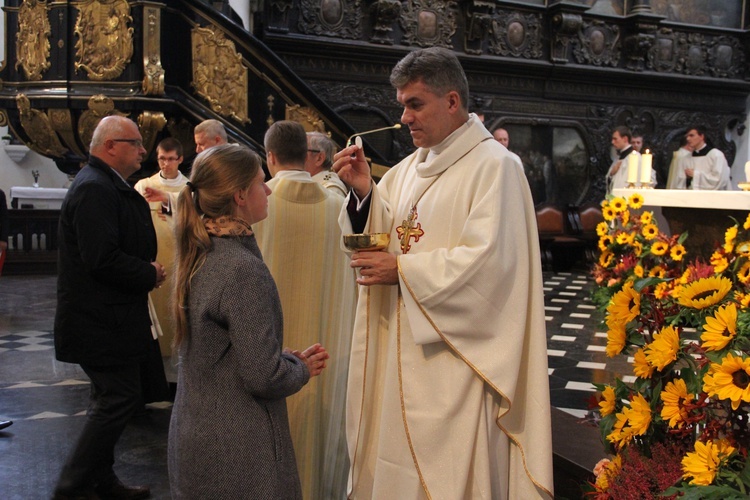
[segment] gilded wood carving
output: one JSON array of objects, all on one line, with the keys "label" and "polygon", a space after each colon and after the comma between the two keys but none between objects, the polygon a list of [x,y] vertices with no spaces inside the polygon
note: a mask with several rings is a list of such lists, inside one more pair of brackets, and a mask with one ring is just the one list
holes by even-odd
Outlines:
[{"label": "gilded wood carving", "polygon": [[286,115],[285,119],[295,121],[303,125],[303,126],[307,132],[315,131],[317,132],[326,133],[325,125],[317,111],[308,107],[302,107],[299,105],[287,105],[285,113]]},{"label": "gilded wood carving", "polygon": [[144,6],[143,24],[144,52],[144,69],[143,90],[146,95],[164,95],[164,71],[161,63],[160,54],[161,50],[160,45],[160,39],[161,9],[155,6]]},{"label": "gilded wood carving", "polygon": [[49,109],[47,113],[50,119],[50,122],[53,128],[63,140],[66,146],[78,156],[81,157],[85,157],[86,155],[77,144],[75,130],[74,130],[72,114],[69,109]]},{"label": "gilded wood carving", "polygon": [[126,0],[85,0],[75,4],[79,11],[74,31],[75,35],[78,39],[75,45],[76,59],[75,67],[76,71],[82,69],[86,71],[89,79],[98,81],[111,80],[120,76],[133,55],[133,34],[134,30],[130,25],[133,20],[130,14],[130,6]]},{"label": "gilded wood carving", "polygon": [[102,94],[92,96],[88,102],[88,110],[84,111],[81,115],[78,122],[78,133],[81,141],[88,151],[94,130],[98,124],[100,120],[106,116],[112,115],[127,116],[127,114],[116,110],[114,100]]},{"label": "gilded wood carving", "polygon": [[138,116],[137,122],[143,138],[143,145],[147,152],[151,152],[155,145],[157,134],[163,130],[167,122],[165,116],[162,112],[144,111]]},{"label": "gilded wood carving", "polygon": [[31,149],[42,155],[50,157],[61,157],[68,151],[60,142],[54,130],[49,117],[42,111],[33,109],[29,100],[24,94],[19,94],[16,99],[20,115],[20,121],[25,133],[29,137],[30,141],[27,145]]},{"label": "gilded wood carving", "polygon": [[21,67],[27,79],[34,81],[42,79],[42,73],[50,68],[50,41],[51,31],[48,16],[48,6],[45,1],[29,0],[24,0],[19,9],[18,20],[18,31],[16,35],[16,69]]},{"label": "gilded wood carving", "polygon": [[248,116],[248,68],[243,64],[242,55],[236,51],[234,42],[226,39],[223,33],[206,28],[197,27],[192,32],[193,87],[200,96],[207,100],[214,111],[224,116],[230,117],[242,123],[250,123]]}]

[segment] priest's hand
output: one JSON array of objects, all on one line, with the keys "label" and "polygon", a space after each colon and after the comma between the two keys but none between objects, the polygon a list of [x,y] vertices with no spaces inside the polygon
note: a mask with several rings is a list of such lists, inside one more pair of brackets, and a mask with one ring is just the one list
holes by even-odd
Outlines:
[{"label": "priest's hand", "polygon": [[367,286],[374,285],[395,285],[399,283],[397,260],[397,255],[383,251],[366,251],[362,252],[356,252],[352,254],[350,267],[359,268],[359,275],[356,281],[358,284]]},{"label": "priest's hand", "polygon": [[293,350],[289,351],[285,349],[285,352],[289,352],[296,357],[304,362],[307,367],[311,377],[319,375],[326,366],[325,360],[329,359],[329,355],[325,349],[321,344],[316,343],[301,352],[297,350]]},{"label": "priest's hand", "polygon": [[694,175],[694,169],[692,168],[686,168],[684,171],[687,177],[691,177],[691,179]]},{"label": "priest's hand", "polygon": [[146,187],[144,191],[144,196],[148,202],[160,202],[164,203],[168,201],[168,195],[164,191],[154,188]]},{"label": "priest's hand", "polygon": [[370,191],[372,178],[370,171],[370,167],[365,157],[363,149],[354,144],[343,149],[334,155],[334,161],[332,169],[346,185],[352,188],[360,199],[364,199]]}]

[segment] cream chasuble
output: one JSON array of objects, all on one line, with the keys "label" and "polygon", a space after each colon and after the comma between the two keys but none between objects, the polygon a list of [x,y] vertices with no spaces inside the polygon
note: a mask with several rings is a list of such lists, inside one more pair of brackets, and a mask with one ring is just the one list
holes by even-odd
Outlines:
[{"label": "cream chasuble", "polygon": [[253,226],[260,249],[278,287],[284,316],[284,347],[302,350],[319,341],[329,352],[330,358],[323,373],[312,379],[301,391],[287,399],[290,427],[305,500],[345,498],[348,467],[344,426],[346,383],[356,296],[355,275],[347,255],[341,250],[342,232],[336,221],[344,199],[330,192],[312,180],[307,172],[282,171],[267,183],[271,190],[268,218]]},{"label": "cream chasuble", "polygon": [[[174,333],[174,327],[170,305],[175,254],[174,222],[172,216],[161,215],[161,210],[157,208],[151,211],[153,224],[156,232],[158,248],[156,260],[164,266],[166,273],[164,285],[149,292],[149,307],[153,326],[156,330],[162,356],[171,356]],[[143,196],[147,187],[161,190],[175,197],[182,190],[189,178],[178,172],[176,179],[164,179],[158,172],[152,176],[139,180],[134,187]]]},{"label": "cream chasuble", "polygon": [[[420,149],[390,170],[373,189],[366,231],[391,233],[390,251],[398,255],[400,285],[361,287],[355,323],[347,397],[347,434],[351,467],[349,482],[352,499],[527,499],[553,496],[551,427],[541,266],[533,204],[523,170],[473,114],[468,122],[430,152]],[[345,232],[352,230],[345,208],[339,220]],[[409,214],[416,203],[416,219],[409,225]],[[414,237],[403,238],[411,224]]]}]

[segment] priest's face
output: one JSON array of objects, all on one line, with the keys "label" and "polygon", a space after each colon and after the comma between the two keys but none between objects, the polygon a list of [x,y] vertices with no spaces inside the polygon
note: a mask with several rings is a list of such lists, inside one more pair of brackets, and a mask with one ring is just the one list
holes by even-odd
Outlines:
[{"label": "priest's face", "polygon": [[441,142],[456,129],[456,114],[461,108],[460,98],[455,90],[441,96],[436,94],[420,80],[409,83],[397,90],[397,100],[404,108],[401,118],[401,122],[409,127],[414,146],[428,148],[435,146]]}]

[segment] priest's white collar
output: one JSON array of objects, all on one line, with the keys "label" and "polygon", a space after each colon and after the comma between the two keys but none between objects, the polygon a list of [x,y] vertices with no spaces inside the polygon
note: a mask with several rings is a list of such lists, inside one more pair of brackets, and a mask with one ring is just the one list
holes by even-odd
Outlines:
[{"label": "priest's white collar", "polygon": [[302,182],[314,182],[308,171],[300,170],[279,170],[274,177],[274,179],[285,179],[293,181]]}]

